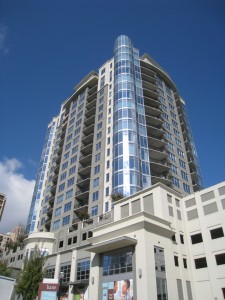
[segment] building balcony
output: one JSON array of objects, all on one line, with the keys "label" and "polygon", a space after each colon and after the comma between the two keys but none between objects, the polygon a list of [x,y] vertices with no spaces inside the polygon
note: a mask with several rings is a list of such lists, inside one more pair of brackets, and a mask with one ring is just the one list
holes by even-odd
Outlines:
[{"label": "building balcony", "polygon": [[145,90],[145,88],[150,90],[156,93],[157,93],[157,85],[155,83],[151,83],[150,81],[143,80],[143,77],[142,80],[143,87]]},{"label": "building balcony", "polygon": [[90,178],[79,178],[77,181],[77,185],[81,187],[85,187],[89,186],[90,182]]},{"label": "building balcony", "polygon": [[164,135],[164,131],[161,129],[159,129],[155,127],[147,125],[146,127],[147,129],[147,134],[149,137],[158,138],[163,138]]},{"label": "building balcony", "polygon": [[153,126],[157,128],[161,128],[163,123],[163,120],[159,117],[148,114],[146,114],[146,124],[151,125],[149,126]]},{"label": "building balcony", "polygon": [[50,188],[51,194],[55,194],[57,186],[55,183],[51,188],[51,190]]},{"label": "building balcony", "polygon": [[202,185],[197,181],[192,181],[192,183],[194,191],[195,192],[199,191],[203,189]]},{"label": "building balcony", "polygon": [[75,205],[74,206],[74,212],[77,213],[86,213],[88,210],[88,205],[86,204],[81,205],[83,204],[77,204]]},{"label": "building balcony", "polygon": [[157,100],[159,101],[158,97],[159,97],[158,93],[156,91],[152,91],[151,89],[144,87],[143,88],[143,93],[144,97],[148,97],[152,99]]},{"label": "building balcony", "polygon": [[164,183],[163,184],[170,187],[172,185],[170,177],[168,176],[158,175],[160,176],[154,175],[152,175],[152,185],[153,185],[160,182],[160,183]]},{"label": "building balcony", "polygon": [[153,159],[150,158],[150,168],[152,173],[156,174],[160,174],[169,172],[170,168],[169,164],[164,160],[165,161],[160,161]]},{"label": "building balcony", "polygon": [[52,179],[53,184],[57,184],[58,178],[58,174],[56,174]]},{"label": "building balcony", "polygon": [[160,108],[160,104],[161,104],[159,100],[158,101],[158,97],[157,99],[153,99],[153,98],[149,96],[144,94],[144,101],[145,107],[148,106],[148,107],[152,107],[158,109]]},{"label": "building balcony", "polygon": [[59,146],[62,147],[63,146],[65,137],[63,138],[61,138],[59,142]]},{"label": "building balcony", "polygon": [[83,144],[87,145],[91,143],[93,143],[93,139],[94,135],[93,133],[90,134],[86,136],[83,136],[82,140]]},{"label": "building balcony", "polygon": [[91,163],[90,165],[84,166],[80,166],[78,169],[78,171],[79,175],[84,176],[88,175],[89,173],[90,175],[91,167]]},{"label": "building balcony", "polygon": [[87,100],[90,96],[94,96],[93,95],[97,96],[97,84],[95,85],[88,90],[88,95]]},{"label": "building balcony", "polygon": [[62,124],[62,131],[65,132],[67,127],[68,121],[68,117],[65,119],[64,120]]},{"label": "building balcony", "polygon": [[95,115],[91,115],[93,116],[90,116],[84,120],[85,127],[86,125],[87,127],[91,125],[92,124],[94,124],[95,120]]},{"label": "building balcony", "polygon": [[148,67],[150,67],[149,64],[141,60],[140,62],[141,64],[141,72],[143,77],[144,74],[149,76],[153,78],[155,78],[156,73],[151,69]]},{"label": "building balcony", "polygon": [[155,108],[148,105],[145,105],[145,112],[148,116],[149,115],[156,117],[160,117],[162,114],[162,110],[161,112],[160,108]]},{"label": "building balcony", "polygon": [[163,149],[166,147],[167,143],[165,139],[159,139],[151,137],[148,137],[148,145],[150,149],[151,149],[151,148],[156,150],[164,148]]},{"label": "building balcony", "polygon": [[94,115],[95,115],[96,109],[96,107],[92,107],[92,108],[86,110],[85,115],[86,118],[88,118]]},{"label": "building balcony", "polygon": [[61,148],[60,146],[57,152],[58,155],[61,155],[63,150],[63,145]]},{"label": "building balcony", "polygon": [[48,207],[47,211],[46,212],[48,216],[52,216],[53,211],[53,207]]},{"label": "building balcony", "polygon": [[86,109],[89,110],[93,108],[97,109],[96,108],[96,104],[97,98],[91,98],[91,100],[86,103]]},{"label": "building balcony", "polygon": [[81,156],[80,155],[79,162],[83,165],[91,164],[92,156],[92,154],[90,154]]},{"label": "building balcony", "polygon": [[45,222],[45,227],[49,227],[50,229],[51,223],[52,217],[51,219],[50,217],[46,219]]},{"label": "building balcony", "polygon": [[55,161],[56,164],[60,164],[61,159],[61,155],[58,155]]},{"label": "building balcony", "polygon": [[60,168],[60,164],[56,164],[54,170],[55,175],[57,172],[58,174],[58,172]]},{"label": "building balcony", "polygon": [[94,124],[89,125],[91,126],[84,126],[83,128],[83,132],[85,135],[89,135],[89,134],[94,132]]},{"label": "building balcony", "polygon": [[91,142],[91,144],[85,145],[82,146],[80,150],[81,152],[81,153],[85,155],[86,153],[86,155],[92,153],[92,149],[93,145]]},{"label": "building balcony", "polygon": [[156,77],[154,76],[154,72],[153,72],[150,70],[146,68],[142,67],[141,69],[142,73],[141,75],[142,77],[142,81],[150,82],[152,84],[156,85]]},{"label": "building balcony", "polygon": [[52,195],[49,199],[48,203],[49,201],[49,204],[53,204],[55,199],[55,195]]},{"label": "building balcony", "polygon": [[197,168],[197,165],[194,159],[192,158],[188,158],[188,162],[190,169],[194,170],[194,172]]},{"label": "building balcony", "polygon": [[89,189],[82,189],[84,190],[77,191],[75,195],[75,199],[76,198],[79,200],[83,200],[88,198],[89,194]]},{"label": "building balcony", "polygon": [[151,159],[159,161],[164,160],[166,159],[168,155],[166,151],[165,150],[155,149],[152,147],[150,147],[150,152],[149,150],[150,156],[150,161]]}]

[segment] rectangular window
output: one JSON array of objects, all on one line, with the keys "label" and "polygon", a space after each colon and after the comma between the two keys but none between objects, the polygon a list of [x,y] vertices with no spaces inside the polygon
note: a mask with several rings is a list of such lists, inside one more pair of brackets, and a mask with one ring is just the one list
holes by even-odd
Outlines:
[{"label": "rectangular window", "polygon": [[102,136],[102,131],[98,132],[96,138],[97,136],[97,140],[101,138]]},{"label": "rectangular window", "polygon": [[110,154],[110,149],[107,149],[107,156],[111,155]]},{"label": "rectangular window", "polygon": [[102,119],[103,117],[103,113],[100,113],[98,116],[98,121]]},{"label": "rectangular window", "polygon": [[109,187],[106,187],[105,192],[105,196],[109,196]]},{"label": "rectangular window", "polygon": [[68,224],[69,224],[70,220],[70,215],[68,215],[64,217],[62,221],[62,226],[64,226]]},{"label": "rectangular window", "polygon": [[66,212],[70,210],[71,210],[71,208],[72,202],[68,202],[70,203],[66,203],[64,206],[64,212]]},{"label": "rectangular window", "polygon": [[76,153],[78,149],[78,145],[76,146],[72,149],[72,154],[75,154]]},{"label": "rectangular window", "polygon": [[70,161],[70,163],[71,165],[77,161],[77,155],[76,155],[72,157]]},{"label": "rectangular window", "polygon": [[184,161],[183,163],[183,161],[179,159],[179,163],[182,168],[186,169],[186,165]]},{"label": "rectangular window", "polygon": [[180,136],[180,132],[174,128],[173,131],[174,129],[174,134],[178,136]]},{"label": "rectangular window", "polygon": [[182,151],[178,148],[177,147],[177,152],[179,156],[184,157],[184,152]]},{"label": "rectangular window", "polygon": [[100,113],[103,109],[103,105],[104,104],[100,105],[98,110]]},{"label": "rectangular window", "polygon": [[206,257],[201,257],[203,258],[199,258],[194,260],[195,262],[195,268],[197,269],[206,268],[207,266],[207,262]]},{"label": "rectangular window", "polygon": [[55,217],[60,216],[62,211],[62,207],[60,207],[56,209],[55,212]]},{"label": "rectangular window", "polygon": [[217,265],[224,265],[225,263],[225,253],[223,253],[221,254],[215,255],[215,257]]},{"label": "rectangular window", "polygon": [[185,172],[181,170],[181,177],[186,180],[188,181],[188,176],[186,172],[185,174]]},{"label": "rectangular window", "polygon": [[188,193],[189,195],[190,193],[190,188],[187,184],[183,183],[183,187],[184,191]]},{"label": "rectangular window", "polygon": [[177,266],[179,266],[178,256],[174,256],[174,262],[175,266],[179,267]]},{"label": "rectangular window", "polygon": [[66,192],[66,200],[72,197],[73,195],[73,189],[72,189]]},{"label": "rectangular window", "polygon": [[60,192],[64,190],[65,188],[65,183],[64,183],[60,185],[59,184],[58,192]]},{"label": "rectangular window", "polygon": [[96,216],[98,213],[98,206],[97,205],[93,207],[92,208],[92,216]]},{"label": "rectangular window", "polygon": [[93,188],[98,186],[99,184],[99,176],[97,179],[96,177],[93,181]]},{"label": "rectangular window", "polygon": [[63,172],[65,173],[62,173],[60,177],[60,181],[64,180],[66,177],[67,172]]},{"label": "rectangular window", "polygon": [[53,226],[53,230],[55,230],[59,228],[60,226],[60,220],[56,220],[55,222],[54,220]]},{"label": "rectangular window", "polygon": [[181,244],[184,244],[184,235],[180,234],[180,240]]},{"label": "rectangular window", "polygon": [[71,146],[71,142],[69,143],[65,146],[65,151],[67,151]]},{"label": "rectangular window", "polygon": [[203,234],[199,233],[197,234],[191,235],[191,240],[192,244],[195,244],[203,242],[202,235]]},{"label": "rectangular window", "polygon": [[70,178],[67,182],[67,187],[69,187],[74,184],[74,177]]},{"label": "rectangular window", "polygon": [[170,167],[171,171],[175,174],[178,174],[178,171],[177,167],[171,164],[170,163]]},{"label": "rectangular window", "polygon": [[62,168],[62,170],[66,169],[68,165],[68,162],[64,162],[66,163],[63,163]]},{"label": "rectangular window", "polygon": [[119,274],[128,272],[132,272],[132,252],[131,248],[122,248],[122,249],[111,251],[113,252],[107,252],[107,253],[103,255],[102,261],[103,271],[103,276],[106,276]]},{"label": "rectangular window", "polygon": [[98,130],[102,128],[102,122],[101,122],[97,124],[97,130]]},{"label": "rectangular window", "polygon": [[106,182],[109,182],[109,173],[107,173],[106,176]]},{"label": "rectangular window", "polygon": [[90,259],[88,258],[84,258],[86,259],[82,259],[78,260],[77,265],[77,274],[76,278],[78,281],[87,280],[89,279],[90,269]]},{"label": "rectangular window", "polygon": [[63,272],[64,276],[62,279],[62,283],[68,283],[70,281],[71,265],[72,264],[68,264],[66,265],[61,265],[60,272]]},{"label": "rectangular window", "polygon": [[180,184],[178,179],[174,177],[172,177],[172,182],[174,186],[179,187],[180,187]]},{"label": "rectangular window", "polygon": [[94,170],[94,174],[96,174],[100,172],[100,165],[96,165],[98,166],[95,166]]},{"label": "rectangular window", "polygon": [[210,230],[211,237],[212,239],[216,239],[219,238],[224,237],[224,235],[223,228],[221,227],[218,228]]},{"label": "rectangular window", "polygon": [[171,160],[175,162],[176,160],[176,156],[170,152],[168,152],[168,155],[170,159]]},{"label": "rectangular window", "polygon": [[98,142],[96,145],[96,151],[100,150],[101,148],[101,142]]},{"label": "rectangular window", "polygon": [[58,204],[62,202],[64,197],[64,195],[61,195],[57,197],[56,203]]},{"label": "rectangular window", "polygon": [[73,167],[69,169],[69,176],[75,173],[76,169],[76,166],[73,166]]},{"label": "rectangular window", "polygon": [[92,196],[92,201],[97,201],[99,196],[99,191],[97,191],[93,193]]},{"label": "rectangular window", "polygon": [[101,157],[101,153],[99,153],[95,155],[95,162],[96,162],[100,161]]}]

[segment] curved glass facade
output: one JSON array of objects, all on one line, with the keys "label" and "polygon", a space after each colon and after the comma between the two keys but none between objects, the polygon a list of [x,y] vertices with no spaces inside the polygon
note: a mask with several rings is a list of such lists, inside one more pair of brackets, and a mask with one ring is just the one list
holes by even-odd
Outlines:
[{"label": "curved glass facade", "polygon": [[142,84],[140,68],[139,51],[133,48],[131,40],[126,36],[123,35],[118,37],[115,43],[114,54],[114,116],[113,139],[113,193],[121,193],[124,195],[130,195],[151,185],[149,156],[147,135]]},{"label": "curved glass facade", "polygon": [[49,159],[50,149],[52,147],[52,143],[54,135],[53,134],[56,126],[56,122],[52,122],[52,123],[48,128],[47,133],[45,139],[44,146],[42,151],[41,160],[39,166],[36,180],[33,194],[27,222],[26,229],[26,233],[30,234],[34,232],[37,228],[37,219],[39,211],[40,203],[43,192],[44,182],[45,176],[48,170],[47,168],[47,164]]}]

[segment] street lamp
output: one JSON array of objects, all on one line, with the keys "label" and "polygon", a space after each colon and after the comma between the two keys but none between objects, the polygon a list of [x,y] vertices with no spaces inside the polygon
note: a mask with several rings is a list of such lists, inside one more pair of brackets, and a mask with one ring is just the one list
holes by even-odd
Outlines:
[{"label": "street lamp", "polygon": [[59,285],[58,296],[58,300],[60,300],[60,296],[61,294],[60,291],[61,293],[61,288],[62,280],[64,277],[64,272],[60,272],[59,279]]}]

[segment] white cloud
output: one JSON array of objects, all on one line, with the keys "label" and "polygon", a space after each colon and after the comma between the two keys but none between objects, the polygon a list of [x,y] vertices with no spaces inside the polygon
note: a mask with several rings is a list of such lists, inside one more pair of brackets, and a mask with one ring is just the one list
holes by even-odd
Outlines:
[{"label": "white cloud", "polygon": [[2,220],[0,222],[0,232],[5,233],[10,231],[18,224],[22,224],[26,226],[27,219],[31,201],[33,192],[34,185],[35,181],[26,179],[21,172],[22,165],[21,162],[14,158],[12,159],[5,159],[4,161],[0,161],[0,192],[4,193],[7,197],[6,204],[3,214]]},{"label": "white cloud", "polygon": [[8,30],[6,26],[2,24],[0,24],[0,51],[4,53],[5,54],[7,54],[9,51],[8,46],[7,48],[5,41],[6,43],[6,38]]}]

